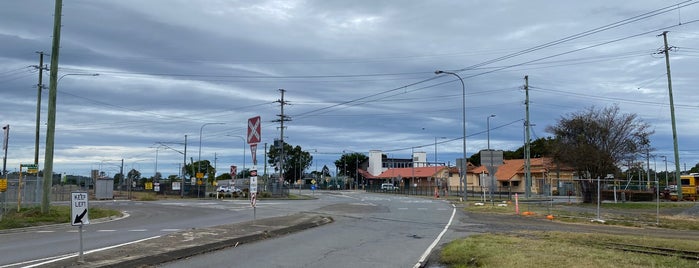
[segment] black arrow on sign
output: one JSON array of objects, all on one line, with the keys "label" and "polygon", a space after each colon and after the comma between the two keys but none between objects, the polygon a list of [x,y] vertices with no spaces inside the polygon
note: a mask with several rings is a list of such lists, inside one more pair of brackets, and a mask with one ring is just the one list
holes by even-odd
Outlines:
[{"label": "black arrow on sign", "polygon": [[76,217],[73,224],[82,223],[82,219],[87,213],[87,209],[85,209],[80,215],[76,215]]}]

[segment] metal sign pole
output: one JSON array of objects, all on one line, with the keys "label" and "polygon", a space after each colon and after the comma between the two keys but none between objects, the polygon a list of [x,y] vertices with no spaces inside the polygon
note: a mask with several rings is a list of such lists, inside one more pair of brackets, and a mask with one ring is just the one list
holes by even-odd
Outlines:
[{"label": "metal sign pole", "polygon": [[83,224],[79,225],[79,246],[80,244],[79,253],[78,262],[84,262],[83,251]]}]

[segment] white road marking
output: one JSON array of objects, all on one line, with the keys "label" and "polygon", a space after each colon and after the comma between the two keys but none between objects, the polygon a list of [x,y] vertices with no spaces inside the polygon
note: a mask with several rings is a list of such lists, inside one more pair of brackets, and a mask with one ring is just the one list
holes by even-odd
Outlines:
[{"label": "white road marking", "polygon": [[39,230],[41,231],[36,231],[36,233],[52,233],[56,231],[43,230]]},{"label": "white road marking", "polygon": [[[49,260],[43,262],[32,264],[34,265],[23,266],[26,268],[36,267],[48,264],[69,258],[73,257],[77,257],[78,253],[69,254],[52,257],[41,259],[38,261],[45,260]],[[120,244],[92,250],[86,251],[84,253],[85,255],[110,249],[127,245],[141,242],[160,237],[161,236],[154,236],[152,237],[146,238],[130,242]],[[4,267],[8,267],[17,266],[35,261],[28,261],[30,262],[25,262],[5,265],[0,267],[0,268]]]},{"label": "white road marking", "polygon": [[146,229],[133,229],[128,231],[132,232],[145,232],[149,230]]},{"label": "white road marking", "polygon": [[452,214],[448,222],[438,236],[429,247],[428,247],[419,260],[413,267],[413,268],[417,268],[422,267],[422,266],[431,252],[441,239],[446,232],[450,226],[454,218],[456,211],[455,205],[452,204]]},{"label": "white road marking", "polygon": [[97,232],[114,232],[117,230],[109,229],[100,229],[102,230],[97,230]]}]

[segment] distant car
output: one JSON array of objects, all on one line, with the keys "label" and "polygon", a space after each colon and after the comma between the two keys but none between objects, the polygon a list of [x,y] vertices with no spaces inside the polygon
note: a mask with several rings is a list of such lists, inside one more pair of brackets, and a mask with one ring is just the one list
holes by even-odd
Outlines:
[{"label": "distant car", "polygon": [[219,186],[216,191],[222,193],[242,193],[242,191],[241,189],[234,186]]},{"label": "distant car", "polygon": [[381,185],[381,190],[384,191],[394,191],[399,189],[392,184],[390,183],[385,183]]}]

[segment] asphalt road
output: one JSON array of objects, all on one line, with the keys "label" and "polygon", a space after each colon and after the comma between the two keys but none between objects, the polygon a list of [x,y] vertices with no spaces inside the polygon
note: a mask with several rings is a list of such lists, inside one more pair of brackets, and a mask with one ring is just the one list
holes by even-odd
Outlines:
[{"label": "asphalt road", "polygon": [[[91,218],[91,223],[83,228],[83,246],[85,252],[93,251],[176,232],[193,229],[197,229],[253,220],[253,215],[258,219],[281,216],[310,211],[337,216],[344,227],[336,227],[334,223],[327,229],[312,230],[312,237],[324,233],[336,236],[329,236],[328,245],[336,239],[347,240],[345,247],[362,249],[357,245],[353,245],[350,239],[342,238],[338,235],[357,238],[362,243],[378,242],[381,247],[391,247],[390,245],[408,244],[417,257],[429,246],[432,240],[448,220],[447,214],[451,213],[451,206],[445,202],[405,197],[393,195],[369,194],[361,192],[316,192],[317,199],[307,200],[262,200],[257,202],[257,207],[254,211],[247,200],[182,200],[178,199],[146,202],[126,201],[90,201],[90,207],[104,207],[123,211],[129,216],[116,220],[102,222]],[[41,262],[46,263],[69,254],[75,254],[79,249],[79,239],[78,228],[67,223],[42,227],[0,232],[0,268],[30,266]],[[386,264],[387,256],[403,264],[417,262],[416,256],[405,257],[404,248],[398,247],[389,255],[371,256]],[[376,250],[348,252],[349,255],[368,255],[375,254]],[[363,226],[373,231],[368,234],[356,235],[362,233]]]},{"label": "asphalt road", "polygon": [[451,218],[454,210],[453,206],[445,201],[388,194],[370,194],[359,192],[333,192],[336,194],[324,194],[321,199],[325,204],[313,212],[331,216],[335,221],[334,223],[273,239],[243,245],[165,264],[160,267],[341,267],[412,267],[418,263],[423,255],[440,235]]}]

